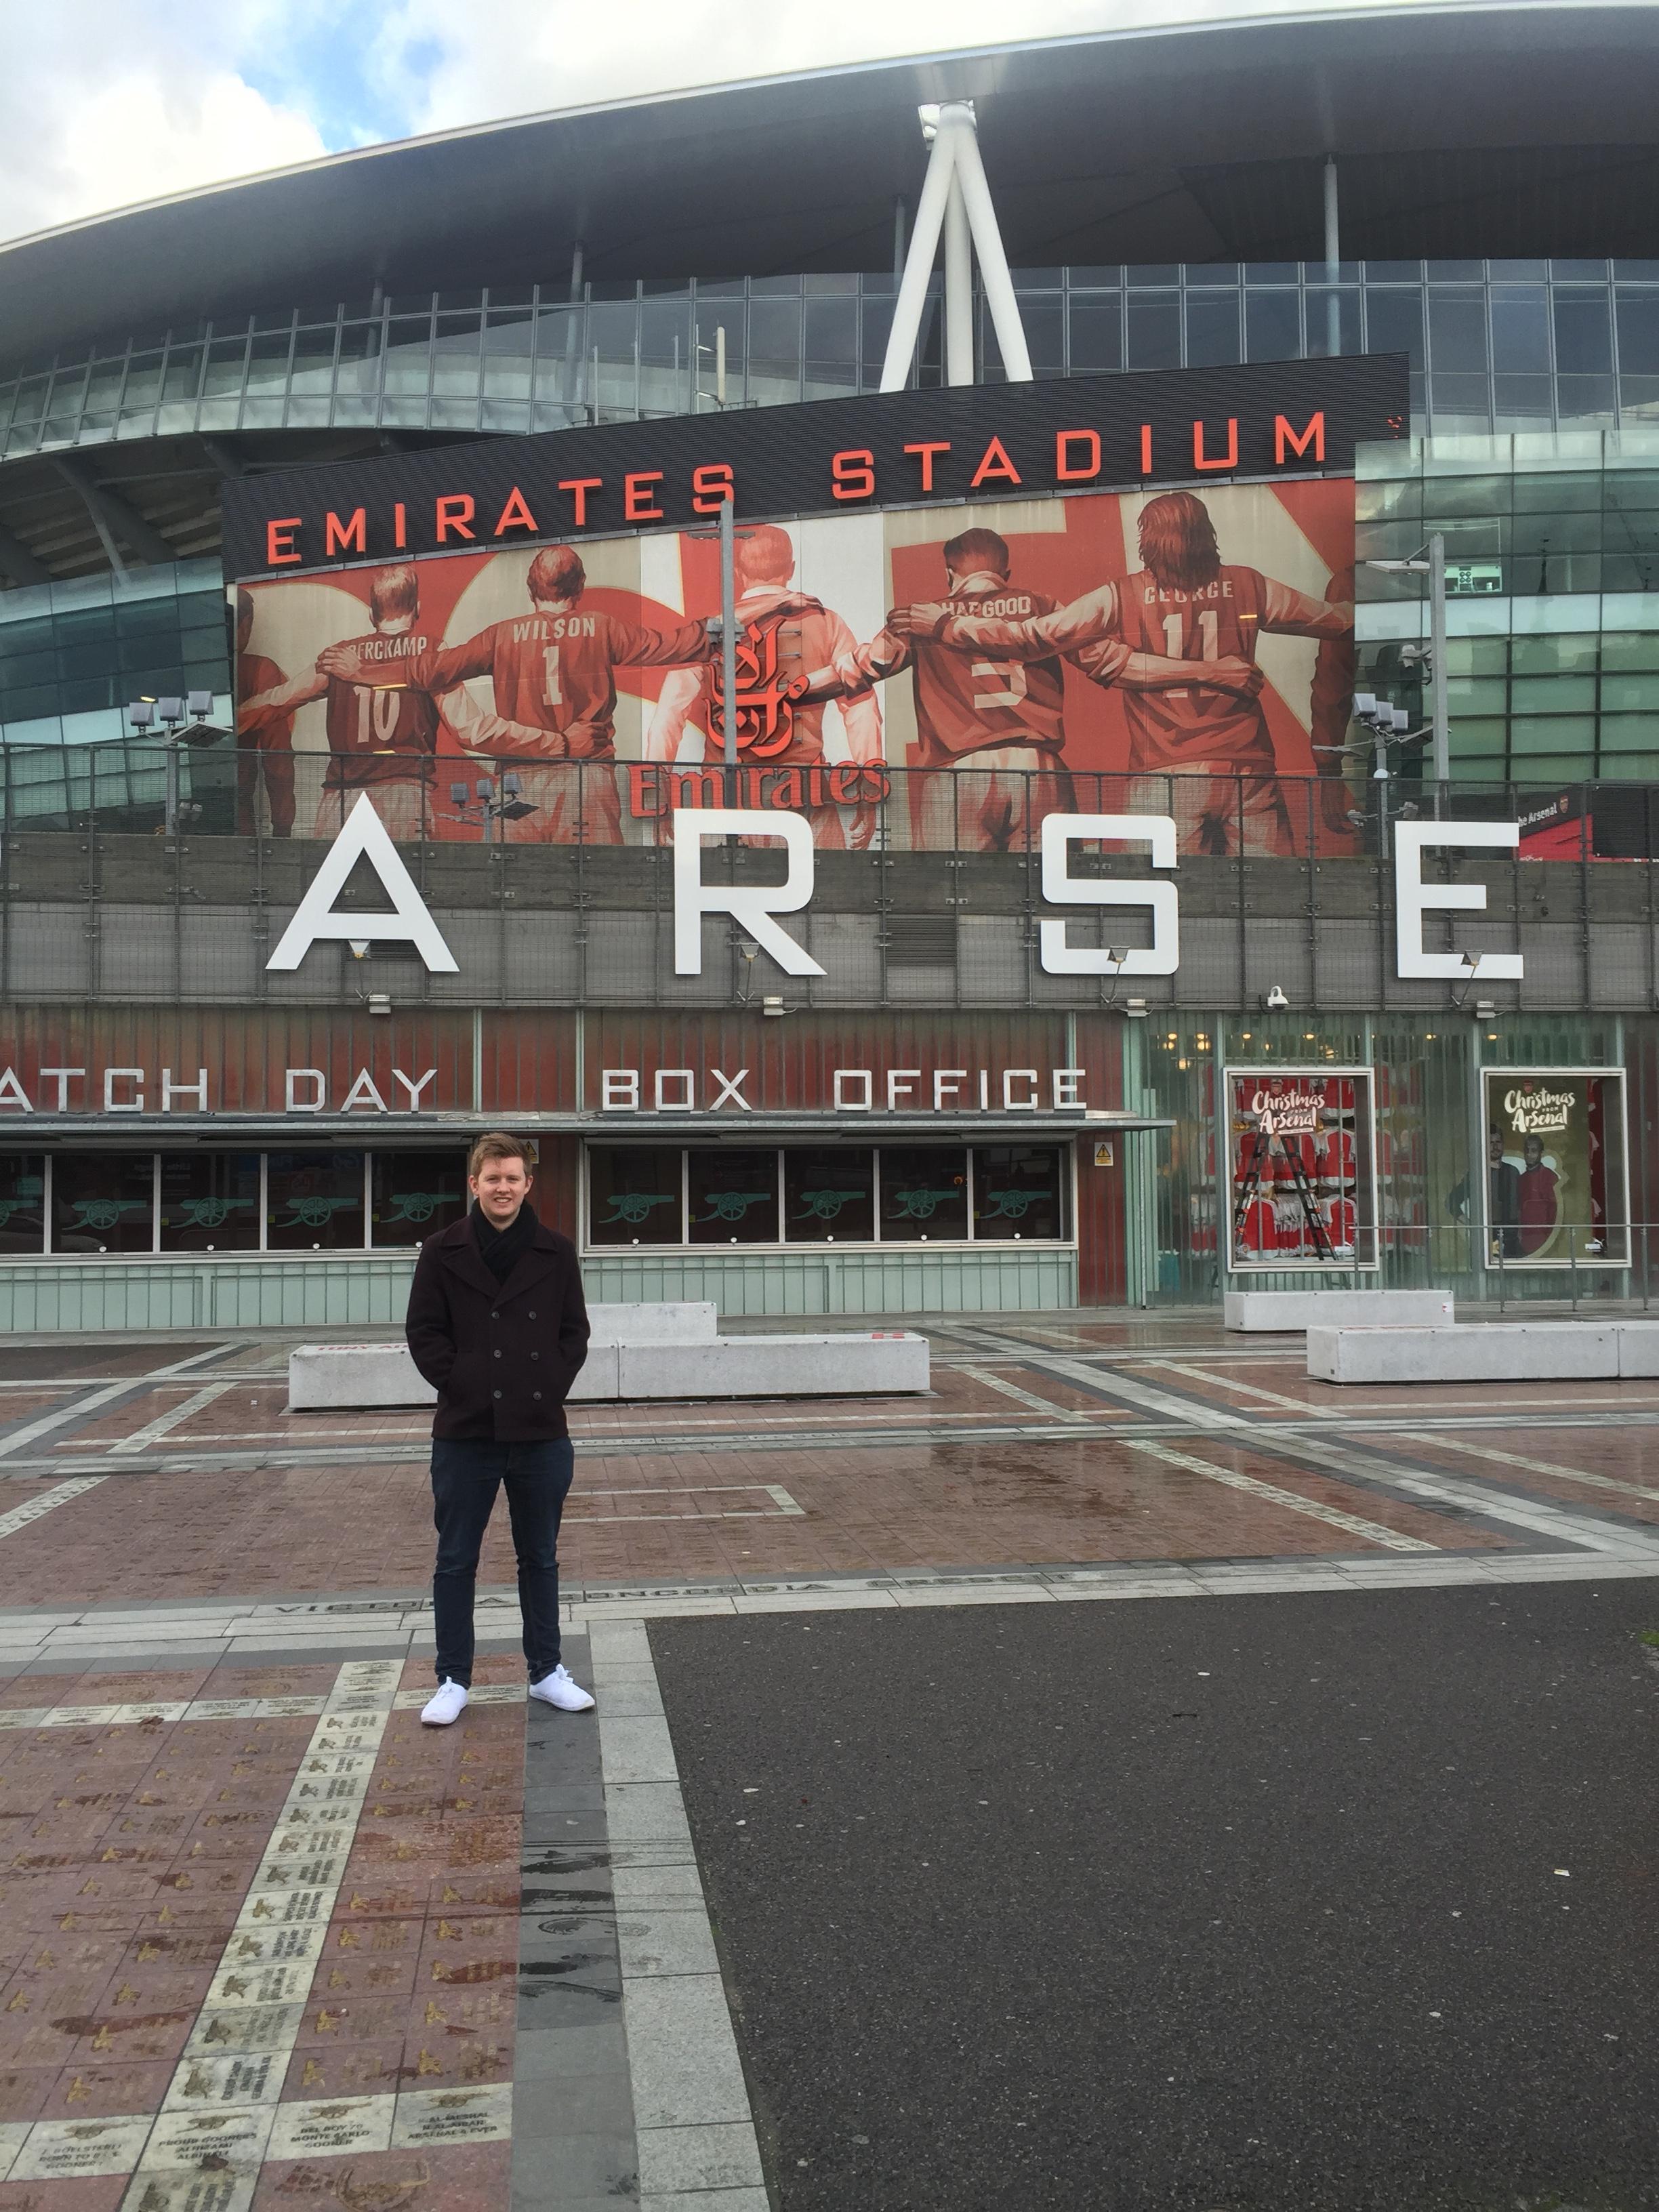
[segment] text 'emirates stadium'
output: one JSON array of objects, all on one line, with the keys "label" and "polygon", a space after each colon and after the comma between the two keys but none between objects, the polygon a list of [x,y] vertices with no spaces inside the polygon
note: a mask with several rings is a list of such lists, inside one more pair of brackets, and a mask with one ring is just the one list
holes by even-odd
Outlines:
[{"label": "text 'emirates stadium'", "polygon": [[597,1298],[713,1299],[729,1315],[928,1313],[1211,1304],[1226,1290],[1430,1285],[1479,1303],[1646,1304],[1659,1248],[1659,147],[1651,115],[1659,9],[1626,5],[1395,5],[1183,24],[954,53],[552,114],[345,155],[0,246],[0,1322],[15,1331],[375,1323],[400,1316],[416,1247],[465,1207],[466,1145],[497,1124],[525,1131]]}]

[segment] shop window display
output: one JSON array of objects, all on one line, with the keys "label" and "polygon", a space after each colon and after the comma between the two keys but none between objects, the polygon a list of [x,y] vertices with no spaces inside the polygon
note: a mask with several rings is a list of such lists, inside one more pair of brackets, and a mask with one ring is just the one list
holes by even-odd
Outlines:
[{"label": "shop window display", "polygon": [[968,1234],[967,1154],[963,1147],[884,1147],[881,1157],[881,1235],[883,1242],[939,1242],[963,1240]]},{"label": "shop window display", "polygon": [[267,1156],[266,1247],[272,1251],[362,1249],[364,1243],[364,1155],[360,1150],[273,1152]]},{"label": "shop window display", "polygon": [[1063,1211],[1060,1154],[1052,1147],[1011,1146],[976,1148],[974,1152],[974,1236],[977,1241],[1056,1239],[1062,1235]]},{"label": "shop window display", "polygon": [[150,1253],[154,1249],[154,1153],[143,1152],[63,1152],[52,1162],[52,1250],[64,1255]]},{"label": "shop window display", "polygon": [[1486,1069],[1484,1077],[1487,1154],[1484,1184],[1486,1264],[1489,1268],[1629,1265],[1630,1249],[1625,1082],[1620,1071]]},{"label": "shop window display", "polygon": [[694,1244],[769,1243],[779,1242],[779,1158],[776,1150],[738,1150],[724,1146],[715,1150],[689,1152],[687,1182],[689,1241]]},{"label": "shop window display", "polygon": [[45,1204],[45,1156],[36,1153],[0,1153],[0,1254],[22,1255],[40,1254],[44,1245]]},{"label": "shop window display", "polygon": [[372,1156],[371,1242],[377,1247],[416,1247],[464,1215],[469,1206],[465,1154],[424,1151],[375,1152]]},{"label": "shop window display", "polygon": [[1369,1070],[1258,1069],[1229,1070],[1224,1077],[1227,1109],[1230,1245],[1229,1266],[1234,1272],[1372,1268],[1378,1266],[1371,1073]]},{"label": "shop window display", "polygon": [[206,1252],[258,1251],[260,1236],[259,1207],[260,1164],[258,1152],[203,1152],[160,1155],[160,1249],[164,1252]]},{"label": "shop window display", "polygon": [[678,1245],[684,1241],[683,1154],[677,1147],[592,1147],[587,1156],[589,1242],[595,1246]]},{"label": "shop window display", "polygon": [[824,1243],[872,1241],[874,1234],[874,1152],[869,1149],[835,1146],[789,1148],[785,1153],[785,1237],[792,1243]]}]

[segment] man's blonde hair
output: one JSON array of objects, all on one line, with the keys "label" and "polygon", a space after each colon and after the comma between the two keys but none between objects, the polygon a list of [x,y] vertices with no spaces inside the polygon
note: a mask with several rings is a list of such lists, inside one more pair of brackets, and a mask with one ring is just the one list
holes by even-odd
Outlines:
[{"label": "man's blonde hair", "polygon": [[523,1161],[527,1178],[532,1175],[532,1166],[528,1149],[524,1141],[507,1133],[495,1132],[483,1134],[474,1142],[468,1157],[467,1171],[469,1178],[476,1177],[485,1163],[491,1160],[517,1158]]}]

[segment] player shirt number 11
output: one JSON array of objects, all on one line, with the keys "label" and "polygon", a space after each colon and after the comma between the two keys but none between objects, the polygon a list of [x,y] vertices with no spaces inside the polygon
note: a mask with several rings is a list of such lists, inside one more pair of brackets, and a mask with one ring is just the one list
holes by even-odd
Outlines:
[{"label": "player shirt number 11", "polygon": [[[1219,659],[1219,611],[1208,608],[1196,611],[1200,640],[1198,658],[1208,662]],[[1177,611],[1164,616],[1163,624],[1169,658],[1178,659],[1191,658],[1185,635],[1185,617]],[[1187,696],[1185,689],[1170,691],[1169,696]]]}]

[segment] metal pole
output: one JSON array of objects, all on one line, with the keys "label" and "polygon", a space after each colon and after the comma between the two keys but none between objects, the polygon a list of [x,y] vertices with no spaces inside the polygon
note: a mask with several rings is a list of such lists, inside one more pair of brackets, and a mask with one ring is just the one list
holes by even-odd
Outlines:
[{"label": "metal pole", "polygon": [[953,173],[945,216],[945,289],[946,383],[952,386],[969,385],[975,380],[971,243],[969,221],[959,173]]},{"label": "metal pole", "polygon": [[1030,355],[1014,289],[977,143],[976,127],[970,104],[943,109],[939,131],[943,137],[949,118],[955,171],[966,207],[987,303],[1009,382],[1033,381]]},{"label": "metal pole", "polygon": [[[1447,678],[1446,549],[1444,533],[1434,532],[1428,540],[1431,595],[1431,702],[1433,772],[1437,785],[1443,787],[1449,778],[1449,718]],[[1443,790],[1437,793],[1437,804],[1443,798]]]},{"label": "metal pole", "polygon": [[726,803],[729,808],[737,805],[738,794],[735,553],[734,501],[729,497],[721,504],[720,523],[721,608],[721,672],[723,712],[723,750]]},{"label": "metal pole", "polygon": [[176,837],[179,825],[179,766],[176,736],[170,736],[166,743],[165,757],[166,789],[165,807],[165,830],[168,838]]},{"label": "metal pole", "polygon": [[902,280],[905,264],[906,241],[906,202],[901,195],[894,199],[894,249],[893,269],[894,281],[896,289]]},{"label": "metal pole", "polygon": [[910,241],[899,287],[879,386],[882,392],[904,389],[908,380],[911,360],[917,341],[928,283],[945,216],[953,166],[951,136],[940,118],[911,231]]},{"label": "metal pole", "polygon": [[1327,302],[1327,353],[1334,358],[1341,353],[1340,302],[1336,290],[1340,263],[1338,183],[1338,173],[1334,156],[1327,156],[1323,171],[1324,246],[1326,280],[1328,289]]}]

